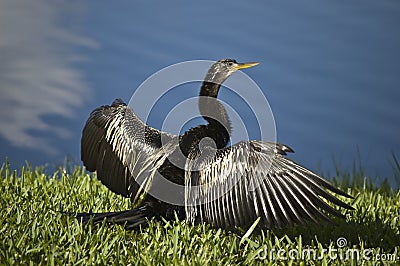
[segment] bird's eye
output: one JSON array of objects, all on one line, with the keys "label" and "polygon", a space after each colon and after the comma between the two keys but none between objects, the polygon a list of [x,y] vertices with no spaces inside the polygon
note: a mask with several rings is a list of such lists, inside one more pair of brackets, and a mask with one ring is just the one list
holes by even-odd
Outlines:
[{"label": "bird's eye", "polygon": [[233,62],[229,62],[228,65],[231,66],[233,65]]}]

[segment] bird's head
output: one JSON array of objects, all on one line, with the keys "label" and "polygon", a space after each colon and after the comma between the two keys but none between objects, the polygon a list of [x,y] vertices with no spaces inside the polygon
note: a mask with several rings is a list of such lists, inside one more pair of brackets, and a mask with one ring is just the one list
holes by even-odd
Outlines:
[{"label": "bird's head", "polygon": [[238,70],[251,67],[256,65],[260,63],[256,62],[239,63],[233,59],[223,59],[218,61],[212,65],[208,72],[205,80],[209,82],[212,82],[217,84],[221,84],[231,75]]},{"label": "bird's head", "polygon": [[217,97],[219,89],[223,82],[231,75],[235,72],[241,69],[248,68],[260,64],[257,62],[238,63],[236,60],[230,59],[224,59],[216,62],[209,69],[205,78],[200,92],[200,96]]}]

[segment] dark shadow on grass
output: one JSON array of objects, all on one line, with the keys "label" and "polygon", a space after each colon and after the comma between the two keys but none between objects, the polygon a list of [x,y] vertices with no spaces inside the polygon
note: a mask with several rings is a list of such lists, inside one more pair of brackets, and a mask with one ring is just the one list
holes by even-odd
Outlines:
[{"label": "dark shadow on grass", "polygon": [[[335,246],[337,239],[344,237],[347,241],[347,247],[359,246],[361,240],[365,243],[365,248],[375,248],[379,247],[385,251],[393,252],[395,247],[400,243],[400,234],[398,233],[386,223],[383,222],[379,217],[373,220],[371,217],[363,217],[364,222],[354,221],[347,221],[341,218],[334,218],[332,223],[322,221],[318,224],[311,223],[306,225],[296,225],[289,228],[279,229],[275,228],[270,230],[273,234],[279,238],[286,236],[293,241],[300,235],[302,236],[302,245],[311,245],[316,244],[316,240],[326,248],[333,242]],[[124,228],[132,232],[141,233],[149,227],[149,222],[156,221],[165,225],[169,222],[171,226],[174,226],[174,221],[167,221],[163,219],[154,219],[153,217],[152,221],[145,222],[139,226],[132,228]],[[83,226],[87,226],[90,224],[96,228],[107,226],[111,228],[115,227],[124,226],[124,224],[116,224],[112,222],[101,221],[93,224],[91,218]],[[236,234],[242,237],[247,230],[229,229],[225,230],[227,234]],[[252,234],[254,236],[260,235],[262,231],[269,230],[257,227]],[[210,230],[218,230],[210,225]]]}]

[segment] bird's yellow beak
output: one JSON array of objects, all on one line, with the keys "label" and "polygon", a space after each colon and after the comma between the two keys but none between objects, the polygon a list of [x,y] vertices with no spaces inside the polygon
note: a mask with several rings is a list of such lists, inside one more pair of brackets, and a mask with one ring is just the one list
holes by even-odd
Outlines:
[{"label": "bird's yellow beak", "polygon": [[249,62],[245,63],[238,63],[238,65],[234,67],[238,70],[246,68],[249,68],[255,66],[259,64],[259,62]]}]

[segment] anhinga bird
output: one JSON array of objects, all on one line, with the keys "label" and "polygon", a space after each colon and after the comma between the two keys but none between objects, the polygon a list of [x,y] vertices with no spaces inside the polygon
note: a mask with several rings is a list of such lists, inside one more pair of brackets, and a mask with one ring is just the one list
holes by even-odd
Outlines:
[{"label": "anhinga bird", "polygon": [[[238,63],[234,60],[224,59],[213,64],[206,75],[200,90],[199,111],[207,123],[190,129],[182,135],[172,135],[153,128],[143,123],[123,101],[118,99],[111,104],[97,108],[92,112],[84,127],[81,142],[81,157],[86,169],[92,172],[97,170],[97,177],[113,192],[129,198],[136,204],[142,198],[137,208],[127,211],[104,213],[80,213],[76,216],[86,223],[92,218],[94,223],[104,221],[124,224],[129,228],[145,223],[147,219],[163,217],[168,220],[175,219],[175,214],[181,219],[187,219],[193,222],[207,222],[217,227],[228,228],[249,226],[260,216],[262,225],[268,228],[290,226],[296,223],[302,224],[309,221],[317,223],[321,219],[331,221],[327,214],[344,217],[339,211],[329,205],[326,201],[347,209],[353,208],[331,194],[327,190],[346,197],[352,197],[333,186],[321,177],[286,157],[286,152],[294,152],[288,146],[278,143],[255,141],[243,141],[228,147],[231,130],[229,118],[223,105],[216,99],[221,85],[235,71],[253,66],[259,63]],[[184,193],[179,194],[186,206],[172,204],[161,201],[147,192],[151,186],[160,176],[185,187]],[[169,157],[179,152],[184,155],[180,166]]]}]

